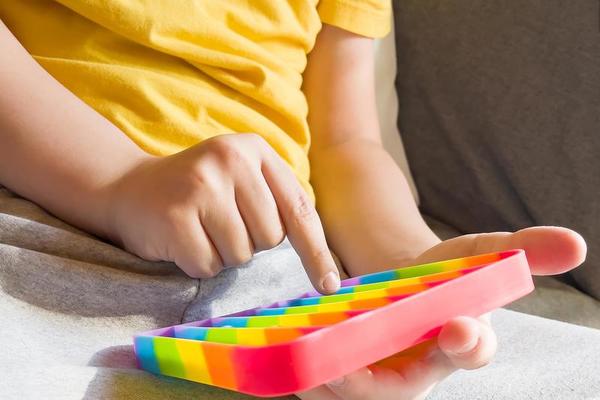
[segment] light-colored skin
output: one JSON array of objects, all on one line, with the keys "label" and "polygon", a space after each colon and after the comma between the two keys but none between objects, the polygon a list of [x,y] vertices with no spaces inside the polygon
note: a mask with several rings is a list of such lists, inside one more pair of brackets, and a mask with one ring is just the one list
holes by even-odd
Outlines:
[{"label": "light-colored skin", "polygon": [[281,242],[286,234],[298,253],[314,286],[326,294],[339,288],[339,273],[328,248],[319,218],[309,198],[281,158],[256,134],[222,135],[168,157],[154,157],[142,151],[118,129],[58,83],[32,59],[4,25],[0,26],[0,183],[41,205],[64,220],[117,243],[146,259],[172,261],[192,277],[212,277],[226,266],[239,265],[249,260],[255,251],[271,248]]},{"label": "light-colored skin", "polygon": [[[312,181],[316,194],[318,211],[322,219],[329,244],[351,275],[358,275],[392,267],[435,261],[517,248],[525,248],[533,274],[544,275],[557,274],[574,268],[585,260],[586,244],[579,234],[567,229],[555,227],[535,227],[512,233],[503,232],[464,236],[441,242],[420,217],[404,176],[382,146],[375,106],[373,41],[326,25],[319,35],[305,72],[303,89],[309,102],[309,120],[313,141],[310,153]],[[498,345],[487,315],[479,319],[462,317],[449,321],[443,328],[437,340],[400,354],[373,367],[364,368],[335,382],[297,395],[304,400],[348,400],[423,399],[438,381],[460,368],[474,369],[490,363]]]},{"label": "light-colored skin", "polygon": [[[297,251],[315,287],[326,294],[336,289],[340,281],[324,237],[352,276],[386,268],[512,248],[525,248],[534,274],[555,274],[578,266],[586,256],[585,242],[577,233],[563,228],[547,227],[532,228],[514,233],[471,234],[441,243],[421,219],[402,173],[381,146],[374,102],[372,41],[326,25],[319,35],[304,76],[304,90],[310,107],[309,119],[313,140],[310,156],[319,216],[289,169],[264,141],[254,134],[227,135],[209,140],[170,157],[154,157],[143,152],[112,124],[78,99],[39,67],[4,26],[0,26],[0,183],[37,203],[68,222],[113,241],[147,259],[173,261],[192,277],[211,277],[225,266],[233,266],[249,259],[254,251],[274,247],[286,234]],[[496,338],[486,319],[458,318],[446,323],[436,343],[430,342],[298,396],[305,400],[422,399],[434,384],[458,368],[474,369],[488,363],[496,349]]]},{"label": "light-colored skin", "polygon": [[[385,400],[424,399],[438,381],[443,379],[458,369],[474,369],[487,365],[492,359],[497,349],[497,340],[487,315],[477,319],[462,316],[449,321],[443,328],[436,341],[430,341],[355,372],[342,378],[298,395],[303,400]],[[414,259],[407,260],[400,265],[416,264],[505,250],[520,248],[525,249],[533,275],[550,275],[565,272],[579,265],[584,261],[586,253],[586,242],[576,233],[566,228],[554,227],[533,227],[513,233],[504,232],[467,235],[441,242]]]}]

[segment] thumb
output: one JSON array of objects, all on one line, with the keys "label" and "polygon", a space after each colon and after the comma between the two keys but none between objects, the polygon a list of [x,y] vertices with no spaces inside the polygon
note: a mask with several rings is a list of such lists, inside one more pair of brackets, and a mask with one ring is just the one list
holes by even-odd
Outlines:
[{"label": "thumb", "polygon": [[465,235],[442,242],[425,252],[414,261],[419,264],[454,258],[467,257],[473,255],[517,249],[524,249],[533,275],[550,275],[559,274],[570,270],[578,266],[586,260],[587,246],[583,237],[573,230],[561,227],[544,226],[528,228],[513,233],[501,232]]}]

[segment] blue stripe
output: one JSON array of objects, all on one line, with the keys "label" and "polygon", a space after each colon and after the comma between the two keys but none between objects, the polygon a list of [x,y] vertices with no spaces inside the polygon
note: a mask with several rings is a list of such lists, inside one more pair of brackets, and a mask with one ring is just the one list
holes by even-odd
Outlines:
[{"label": "blue stripe", "polygon": [[206,336],[207,336],[208,328],[204,327],[184,327],[176,330],[175,335],[176,338],[196,340],[205,340]]},{"label": "blue stripe", "polygon": [[224,318],[218,321],[213,323],[213,326],[218,327],[228,326],[233,327],[247,327],[248,319],[248,317],[230,317],[228,318]]},{"label": "blue stripe", "polygon": [[156,356],[154,350],[153,338],[149,337],[139,336],[134,339],[135,351],[141,368],[148,371],[157,374],[161,374],[160,370]]},{"label": "blue stripe", "polygon": [[257,311],[257,315],[280,315],[285,314],[286,308],[276,308],[272,309],[266,308],[267,309],[262,309]]},{"label": "blue stripe", "polygon": [[397,279],[397,275],[395,269],[390,271],[386,271],[378,273],[362,276],[360,279],[360,283],[361,285],[386,281],[393,280]]},{"label": "blue stripe", "polygon": [[321,297],[314,297],[310,298],[305,298],[297,299],[290,301],[290,306],[312,305],[314,305],[320,304],[320,301]]}]

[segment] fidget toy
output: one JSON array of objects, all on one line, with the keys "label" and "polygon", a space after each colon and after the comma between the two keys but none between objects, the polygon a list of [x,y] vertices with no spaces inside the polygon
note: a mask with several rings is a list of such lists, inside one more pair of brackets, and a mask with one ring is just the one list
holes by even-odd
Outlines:
[{"label": "fidget toy", "polygon": [[322,295],[315,291],[293,299],[220,317],[173,326],[138,334],[134,339],[134,347],[139,367],[150,372],[208,384],[257,396],[272,397],[304,391],[386,358],[437,335],[445,322],[456,316],[480,316],[519,298],[534,290],[524,250],[512,250],[402,268],[346,279],[334,295]]}]

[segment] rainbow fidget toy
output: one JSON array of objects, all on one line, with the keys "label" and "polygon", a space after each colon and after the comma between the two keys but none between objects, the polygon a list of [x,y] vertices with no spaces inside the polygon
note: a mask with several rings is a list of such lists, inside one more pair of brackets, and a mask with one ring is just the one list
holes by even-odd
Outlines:
[{"label": "rainbow fidget toy", "polygon": [[524,250],[512,250],[391,270],[344,280],[341,289],[330,296],[311,291],[297,298],[224,316],[155,330],[137,335],[133,341],[139,367],[151,372],[208,384],[258,396],[278,396],[304,391],[376,362],[435,336],[445,322],[458,315],[478,316],[518,299],[534,289]]}]

